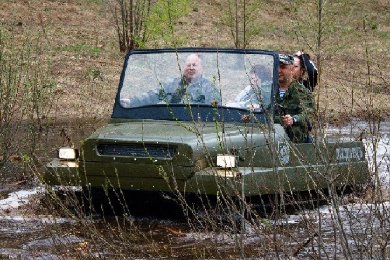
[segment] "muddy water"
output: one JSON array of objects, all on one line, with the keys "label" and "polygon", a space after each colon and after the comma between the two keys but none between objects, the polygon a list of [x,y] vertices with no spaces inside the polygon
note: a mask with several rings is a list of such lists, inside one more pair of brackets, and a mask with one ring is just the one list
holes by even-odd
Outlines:
[{"label": "muddy water", "polygon": [[373,138],[366,123],[356,123],[342,128],[329,128],[327,133],[345,138],[359,135],[364,130],[366,134],[367,157],[372,166],[374,158],[378,164],[378,178],[382,199],[358,198],[351,197],[337,201],[329,201],[327,205],[312,209],[304,209],[295,213],[274,218],[258,219],[253,223],[245,222],[241,233],[224,232],[218,229],[193,227],[184,222],[142,218],[122,217],[76,216],[78,210],[56,207],[46,208],[47,193],[43,187],[33,187],[12,192],[0,189],[0,257],[29,259],[98,258],[189,258],[273,258],[277,257],[286,258],[367,258],[381,259],[390,257],[390,202],[388,198],[390,183],[389,171],[390,151],[390,123],[383,125],[374,146],[372,144]]}]

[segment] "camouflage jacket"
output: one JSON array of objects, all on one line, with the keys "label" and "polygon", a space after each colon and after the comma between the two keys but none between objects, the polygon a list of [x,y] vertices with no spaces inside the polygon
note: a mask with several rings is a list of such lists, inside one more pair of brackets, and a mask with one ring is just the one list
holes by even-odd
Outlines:
[{"label": "camouflage jacket", "polygon": [[282,100],[279,94],[279,90],[277,91],[275,99],[275,123],[282,123],[281,117],[288,114],[292,116],[294,120],[293,126],[284,126],[285,130],[291,141],[299,143],[301,142],[305,142],[309,136],[309,132],[314,119],[315,109],[314,98],[310,90],[306,88],[301,84],[297,82],[293,82],[289,87]]}]

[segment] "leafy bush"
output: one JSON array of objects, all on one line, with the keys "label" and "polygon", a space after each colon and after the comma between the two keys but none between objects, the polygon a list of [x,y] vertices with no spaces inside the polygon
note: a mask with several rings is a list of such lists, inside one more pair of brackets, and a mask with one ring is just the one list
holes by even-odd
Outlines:
[{"label": "leafy bush", "polygon": [[16,39],[0,30],[0,95],[1,99],[0,108],[0,146],[1,156],[0,165],[3,165],[13,154],[13,158],[24,155],[30,157],[34,154],[39,136],[48,117],[52,103],[52,94],[55,88],[55,83],[51,80],[49,70],[49,62],[42,58],[43,51],[40,37],[27,39],[21,44],[16,42],[21,40]]}]

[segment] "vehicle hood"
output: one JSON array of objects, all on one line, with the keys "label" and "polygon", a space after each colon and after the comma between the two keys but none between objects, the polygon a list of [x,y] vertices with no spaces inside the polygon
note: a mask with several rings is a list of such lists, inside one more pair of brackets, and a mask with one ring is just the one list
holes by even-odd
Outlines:
[{"label": "vehicle hood", "polygon": [[184,142],[189,144],[197,141],[197,135],[207,136],[210,138],[216,134],[216,129],[214,124],[209,124],[197,125],[189,123],[162,121],[156,121],[152,120],[150,121],[144,120],[146,121],[138,121],[115,123],[110,123],[95,132],[90,138],[105,140],[144,142],[165,142],[169,143],[174,142]]},{"label": "vehicle hood", "polygon": [[[104,127],[99,129],[88,138],[83,145],[95,146],[99,143],[132,144],[149,144],[165,146],[175,146],[179,148],[179,151],[186,151],[186,157],[189,157],[190,161],[194,161],[205,154],[230,153],[232,149],[242,148],[249,145],[252,147],[265,145],[265,133],[262,129],[258,127],[251,129],[243,125],[215,123],[181,122],[169,121],[141,120],[140,121],[112,122]],[[253,138],[256,134],[264,137]],[[250,131],[251,138],[246,137]],[[248,144],[247,139],[253,140]]]}]

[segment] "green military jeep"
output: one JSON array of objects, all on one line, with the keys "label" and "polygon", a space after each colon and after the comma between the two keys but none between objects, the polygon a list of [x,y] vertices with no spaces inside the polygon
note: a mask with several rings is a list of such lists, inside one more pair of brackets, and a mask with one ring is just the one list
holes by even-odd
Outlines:
[{"label": "green military jeep", "polygon": [[[254,200],[266,195],[326,190],[357,186],[369,182],[369,173],[363,143],[359,141],[340,141],[313,134],[313,141],[309,143],[291,143],[282,125],[274,123],[274,97],[277,87],[279,57],[276,52],[257,50],[221,49],[187,49],[134,50],[126,56],[111,118],[108,124],[84,140],[78,150],[65,147],[59,149],[58,157],[49,163],[43,181],[50,185],[76,185],[92,191],[108,189],[138,193],[129,200],[145,201],[143,195],[152,194],[154,199],[160,198],[164,200],[166,194],[175,194],[184,198],[194,196],[216,197],[220,196],[239,197]],[[262,73],[254,77],[250,71],[255,66],[261,66]]]}]

